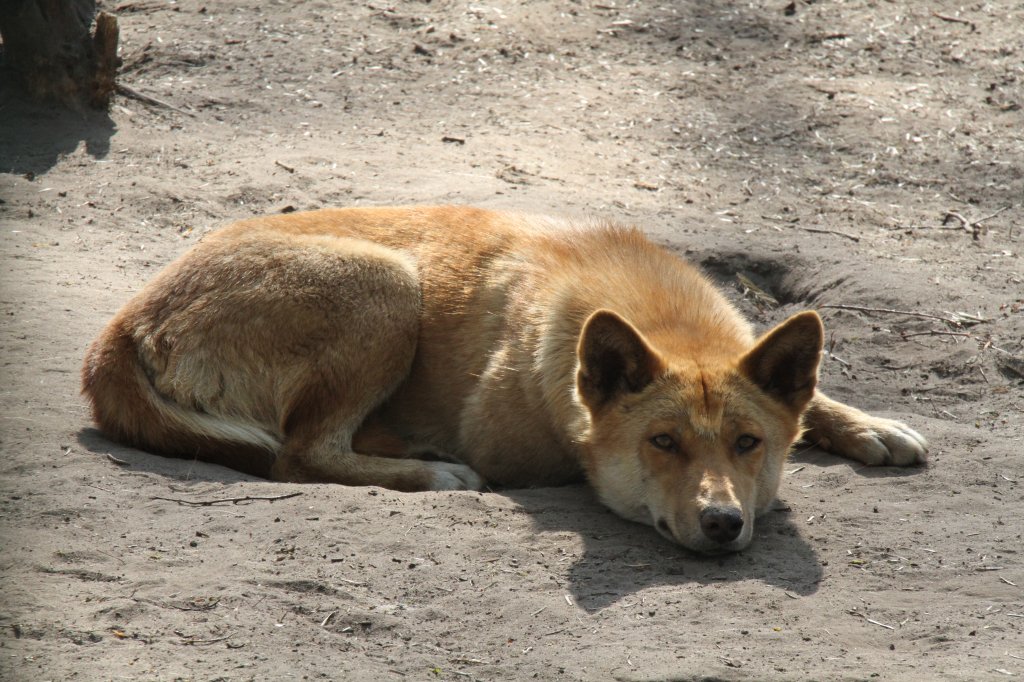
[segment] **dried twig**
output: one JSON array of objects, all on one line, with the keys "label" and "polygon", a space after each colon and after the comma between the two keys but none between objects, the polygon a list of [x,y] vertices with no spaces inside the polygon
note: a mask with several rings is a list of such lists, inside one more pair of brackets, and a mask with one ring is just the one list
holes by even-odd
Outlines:
[{"label": "dried twig", "polygon": [[185,645],[203,645],[210,644],[230,639],[230,636],[222,637],[204,640],[189,639],[182,642],[181,643]]},{"label": "dried twig", "polygon": [[267,501],[271,502],[296,497],[302,495],[302,492],[295,492],[276,496],[249,496],[230,498],[224,498],[212,500],[204,500],[196,501],[156,496],[150,499],[157,500],[170,501],[181,505],[196,506],[213,506],[219,504],[231,503],[236,505],[244,502],[259,501]]},{"label": "dried twig", "polygon": [[967,337],[972,337],[972,334],[968,332],[955,332],[936,330],[930,330],[925,332],[901,333],[902,338],[908,338],[918,336],[944,336]]},{"label": "dried twig", "polygon": [[164,101],[144,94],[124,84],[118,83],[115,87],[117,93],[130,98],[155,106],[163,107],[191,117],[195,117],[195,114]]},{"label": "dried twig", "polygon": [[839,363],[844,367],[848,369],[852,368],[852,364],[836,355],[829,350],[824,352],[825,356]]},{"label": "dried twig", "polygon": [[824,355],[840,363],[844,368],[848,369],[852,368],[852,365],[834,354],[834,351],[836,344],[834,332],[830,337],[828,348],[824,350]]},{"label": "dried twig", "polygon": [[129,462],[120,459],[116,457],[109,453],[106,454],[107,459],[113,463],[119,466],[131,466]]},{"label": "dried twig", "polygon": [[755,305],[760,309],[764,306],[768,308],[775,308],[779,306],[779,301],[773,296],[759,287],[751,280],[742,273],[736,273],[736,279],[743,288],[743,295],[750,294],[754,301]]},{"label": "dried twig", "polygon": [[933,11],[932,16],[946,22],[953,23],[957,23],[969,26],[972,32],[976,30],[976,26],[974,22],[958,17],[943,14]]},{"label": "dried twig", "polygon": [[179,644],[186,645],[203,645],[215,643],[227,640],[232,636],[231,634],[221,637],[209,639],[197,639],[191,636],[186,635],[179,631],[175,631],[175,634],[179,636],[183,640]]},{"label": "dried twig", "polygon": [[868,622],[877,625],[890,630],[895,630],[896,628],[894,626],[886,624],[870,618],[863,614],[859,614]]},{"label": "dried twig", "polygon": [[804,231],[813,233],[837,235],[851,240],[855,242],[860,242],[860,237],[840,231],[808,227],[798,227],[797,229]]},{"label": "dried twig", "polygon": [[969,232],[972,231],[970,227],[971,223],[961,213],[954,211],[947,211],[944,215],[942,224],[945,225],[948,223],[950,218],[956,219],[961,225],[963,229]]},{"label": "dried twig", "polygon": [[281,162],[282,161],[275,160],[274,164],[290,173],[295,173],[295,168],[287,165]]},{"label": "dried twig", "polygon": [[[161,608],[174,609],[184,611],[208,611],[214,609],[219,603],[219,598],[212,598],[204,603],[194,600],[186,605],[180,605],[172,603],[164,603],[149,599],[141,598],[132,596],[133,601],[140,603],[147,603]],[[178,635],[183,637],[185,635]]]},{"label": "dried twig", "polygon": [[976,226],[983,222],[995,217],[1008,210],[1012,206],[1005,206],[988,215],[973,221],[971,225]]},{"label": "dried twig", "polygon": [[[953,312],[947,311],[942,312],[955,318],[958,323],[970,322],[971,324],[987,322],[988,320],[978,315],[973,315],[960,311]],[[988,342],[990,345],[991,341]]]},{"label": "dried twig", "polygon": [[981,224],[995,217],[1008,210],[1012,206],[1005,206],[990,214],[975,220],[969,220],[959,212],[953,211],[947,211],[943,218],[942,224],[946,225],[951,218],[957,220],[963,229],[971,234],[974,240],[978,240],[981,235],[985,233],[985,229]]},{"label": "dried twig", "polygon": [[818,307],[825,309],[835,309],[855,311],[870,313],[893,314],[930,319],[934,319],[960,325],[968,323],[978,323],[987,321],[983,318],[958,313],[951,317],[946,317],[922,312],[848,305],[842,304],[826,304]]}]

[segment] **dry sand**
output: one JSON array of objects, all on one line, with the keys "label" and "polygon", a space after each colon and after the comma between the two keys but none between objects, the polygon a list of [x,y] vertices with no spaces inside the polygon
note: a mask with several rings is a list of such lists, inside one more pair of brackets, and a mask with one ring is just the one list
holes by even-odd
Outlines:
[{"label": "dry sand", "polygon": [[[732,2],[530,1],[344,2],[137,0],[118,5],[126,84],[174,108],[119,97],[108,115],[65,114],[23,104],[6,86],[0,96],[0,219],[2,225],[0,445],[0,677],[7,679],[693,680],[1008,679],[1024,676],[1024,313],[1024,47],[1024,7],[1018,2]],[[804,307],[824,313],[832,355],[823,362],[823,386],[837,398],[910,423],[933,443],[930,467],[873,470],[809,449],[794,453],[777,510],[761,520],[751,549],[728,558],[699,558],[604,510],[585,487],[456,494],[401,494],[377,489],[268,483],[200,463],[164,459],[112,444],[92,428],[77,384],[82,350],[117,308],[160,268],[217,225],[252,214],[326,206],[445,202],[631,221],[712,272],[762,328]],[[775,308],[737,282],[739,273],[780,301]],[[836,309],[836,305],[911,311],[901,314]]]}]

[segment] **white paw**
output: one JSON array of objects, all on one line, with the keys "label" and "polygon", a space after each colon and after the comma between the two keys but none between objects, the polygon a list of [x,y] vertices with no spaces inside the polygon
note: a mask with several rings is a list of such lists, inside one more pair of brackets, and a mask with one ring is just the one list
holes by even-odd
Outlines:
[{"label": "white paw", "polygon": [[433,470],[433,480],[431,490],[480,490],[484,484],[483,479],[469,467],[461,464],[442,462],[426,462],[427,466]]},{"label": "white paw", "polygon": [[924,437],[908,426],[898,421],[881,418],[871,417],[844,438],[842,443],[835,443],[843,450],[842,454],[871,466],[906,466],[925,463],[927,456],[928,445]]}]

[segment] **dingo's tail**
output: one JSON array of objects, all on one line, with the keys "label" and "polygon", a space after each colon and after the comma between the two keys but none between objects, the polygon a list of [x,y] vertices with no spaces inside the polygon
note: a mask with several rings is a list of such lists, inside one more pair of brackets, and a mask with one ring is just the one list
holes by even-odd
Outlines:
[{"label": "dingo's tail", "polygon": [[106,435],[125,444],[169,456],[207,461],[259,476],[267,477],[280,443],[273,435],[257,425],[192,410],[177,404],[158,393],[140,363],[137,347],[130,334],[115,320],[88,349],[82,368],[82,391],[90,399],[94,421]]}]

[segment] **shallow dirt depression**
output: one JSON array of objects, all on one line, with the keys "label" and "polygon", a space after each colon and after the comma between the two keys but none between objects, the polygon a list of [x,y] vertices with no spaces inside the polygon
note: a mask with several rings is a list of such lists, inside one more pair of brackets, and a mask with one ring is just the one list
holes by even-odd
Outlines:
[{"label": "shallow dirt depression", "polygon": [[[170,106],[119,97],[107,115],[61,114],[24,105],[6,85],[0,93],[0,221],[2,227],[0,445],[0,678],[15,680],[80,679],[622,680],[1011,679],[1024,675],[1024,493],[1024,265],[1023,10],[1019,3],[761,2],[289,2],[103,2],[122,27],[122,83]],[[932,441],[931,465],[918,470],[866,469],[810,449],[794,453],[776,510],[760,520],[751,550],[718,560],[694,557],[602,509],[584,487],[479,493],[405,495],[363,487],[277,485],[197,463],[164,459],[116,446],[91,429],[76,377],[84,347],[119,306],[163,265],[219,224],[254,214],[324,206],[454,202],[631,221],[712,273],[761,329],[804,307],[818,308],[826,320],[830,355],[823,360],[822,384],[835,397],[911,424]]]}]

